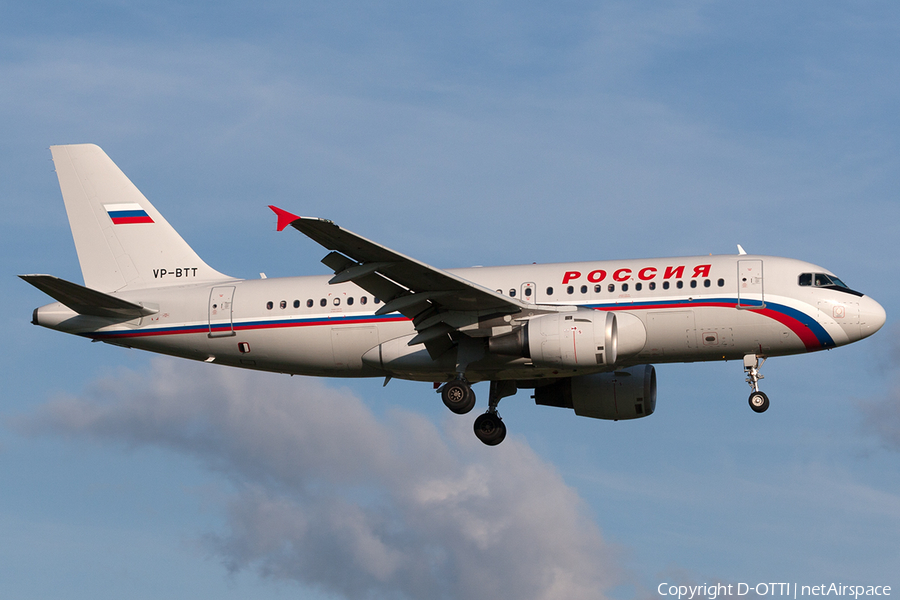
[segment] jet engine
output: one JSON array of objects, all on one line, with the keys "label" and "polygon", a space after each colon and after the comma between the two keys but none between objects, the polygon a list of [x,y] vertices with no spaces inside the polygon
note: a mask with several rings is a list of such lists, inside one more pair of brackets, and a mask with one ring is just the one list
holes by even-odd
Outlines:
[{"label": "jet engine", "polygon": [[511,333],[489,339],[489,351],[496,354],[528,357],[538,367],[580,368],[613,365],[617,358],[617,329],[616,318],[613,313],[580,308],[570,313],[557,313],[538,316],[527,321],[524,326]]},{"label": "jet engine", "polygon": [[652,365],[640,365],[612,372],[599,373],[562,379],[535,389],[534,397],[536,404],[574,409],[576,415],[611,420],[621,420],[645,417],[653,413],[656,405],[657,386],[655,370]]},{"label": "jet engine", "polygon": [[638,317],[626,312],[615,313],[584,308],[579,308],[571,313],[558,313],[538,316],[527,321],[524,325],[513,332],[489,338],[489,351],[495,354],[530,358],[536,367],[584,368],[594,366],[612,366],[620,357],[637,355],[644,347],[646,342],[646,330],[643,323]]}]

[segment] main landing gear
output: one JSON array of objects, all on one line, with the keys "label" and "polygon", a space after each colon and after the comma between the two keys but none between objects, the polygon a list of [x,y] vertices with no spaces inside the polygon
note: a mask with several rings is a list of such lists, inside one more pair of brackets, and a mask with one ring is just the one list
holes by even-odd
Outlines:
[{"label": "main landing gear", "polygon": [[[497,405],[502,398],[513,395],[518,391],[515,381],[490,381],[489,403],[488,410],[474,421],[474,430],[476,437],[486,445],[493,446],[500,444],[506,437],[507,430],[497,410]],[[444,404],[453,412],[457,414],[465,414],[471,411],[476,403],[475,394],[470,385],[461,375],[456,379],[446,383],[439,389]]]},{"label": "main landing gear", "polygon": [[489,404],[488,411],[481,415],[475,420],[474,429],[476,437],[485,444],[491,446],[497,445],[505,439],[507,430],[497,410],[497,406],[502,398],[513,395],[517,392],[516,381],[490,381]]},{"label": "main landing gear", "polygon": [[759,390],[758,382],[765,377],[759,371],[766,358],[753,354],[744,355],[744,370],[748,376],[746,380],[753,391],[750,395],[748,401],[752,410],[758,413],[765,412],[769,406],[769,400],[766,394]]},{"label": "main landing gear", "polygon": [[448,382],[442,386],[440,390],[442,399],[445,405],[453,412],[457,414],[465,414],[469,412],[474,408],[476,401],[476,396],[470,385],[463,376],[458,379]]}]

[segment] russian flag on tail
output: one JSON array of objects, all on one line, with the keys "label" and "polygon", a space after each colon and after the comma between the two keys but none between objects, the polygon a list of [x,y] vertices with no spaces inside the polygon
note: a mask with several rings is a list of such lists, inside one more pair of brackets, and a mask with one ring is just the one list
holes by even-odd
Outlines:
[{"label": "russian flag on tail", "polygon": [[153,223],[154,221],[140,205],[136,203],[122,203],[120,204],[106,204],[104,207],[112,221],[115,225],[124,224],[147,223]]}]

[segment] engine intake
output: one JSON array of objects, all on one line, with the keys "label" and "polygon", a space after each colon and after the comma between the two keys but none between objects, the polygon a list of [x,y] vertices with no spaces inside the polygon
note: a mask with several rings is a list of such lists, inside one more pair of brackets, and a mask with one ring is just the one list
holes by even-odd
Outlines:
[{"label": "engine intake", "polygon": [[656,406],[657,385],[655,370],[652,365],[640,365],[617,371],[565,378],[548,385],[536,388],[534,396],[536,404],[574,409],[576,415],[609,420],[621,420],[645,417],[653,413]]}]

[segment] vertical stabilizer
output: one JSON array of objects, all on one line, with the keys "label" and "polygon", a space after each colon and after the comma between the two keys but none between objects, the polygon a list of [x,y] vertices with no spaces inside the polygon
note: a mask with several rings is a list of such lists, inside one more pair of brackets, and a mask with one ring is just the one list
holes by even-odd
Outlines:
[{"label": "vertical stabilizer", "polygon": [[95,144],[52,146],[51,150],[86,287],[104,292],[110,292],[129,287],[156,287],[225,279],[229,278],[208,266],[181,237],[106,154]]}]

